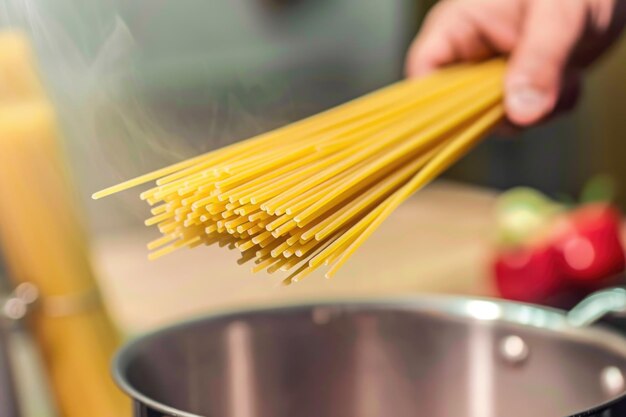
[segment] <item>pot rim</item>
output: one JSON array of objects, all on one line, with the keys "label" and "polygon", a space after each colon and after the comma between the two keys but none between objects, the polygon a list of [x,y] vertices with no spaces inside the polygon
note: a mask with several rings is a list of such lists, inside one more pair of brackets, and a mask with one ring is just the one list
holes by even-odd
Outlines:
[{"label": "pot rim", "polygon": [[[581,327],[574,326],[569,322],[565,311],[553,308],[486,297],[471,297],[437,294],[386,296],[379,297],[327,298],[317,301],[309,300],[305,302],[279,302],[269,305],[261,305],[223,309],[162,327],[133,338],[122,346],[114,356],[111,367],[113,379],[120,389],[133,399],[154,410],[176,417],[205,417],[200,415],[180,410],[154,400],[140,392],[126,379],[125,371],[135,356],[136,349],[142,344],[159,337],[203,322],[230,318],[235,319],[239,317],[257,313],[288,314],[295,311],[312,311],[319,308],[333,308],[343,312],[354,310],[373,309],[377,310],[392,308],[396,311],[403,310],[418,312],[425,312],[432,315],[441,315],[476,323],[503,323],[516,325],[522,327],[542,330],[563,336],[575,341],[596,345],[626,358],[626,338],[611,330],[600,325]],[[595,406],[591,410],[601,409],[626,396],[626,391],[616,397]]]}]

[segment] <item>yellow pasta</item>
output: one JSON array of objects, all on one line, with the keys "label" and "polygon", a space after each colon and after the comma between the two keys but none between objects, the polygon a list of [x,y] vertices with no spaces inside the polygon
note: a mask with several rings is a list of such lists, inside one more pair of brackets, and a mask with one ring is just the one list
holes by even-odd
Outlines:
[{"label": "yellow pasta", "polygon": [[483,63],[460,65],[444,69],[422,80],[405,80],[304,120],[174,165],[98,192],[92,197],[100,198],[155,179],[157,185],[139,195],[153,207],[145,225],[156,226],[164,236],[149,243],[151,260],[183,247],[214,244],[241,251],[240,265],[253,260],[252,272],[291,272],[284,280],[286,284],[301,280],[320,266],[331,265],[326,276],[331,277],[399,205],[462,156],[503,118],[502,85],[505,61],[497,59]]},{"label": "yellow pasta", "polygon": [[121,338],[98,295],[97,282],[89,261],[89,250],[63,155],[55,111],[39,78],[35,54],[27,36],[19,31],[5,28],[0,31],[0,191],[0,248],[8,276],[15,285],[26,282],[36,286],[39,294],[36,308],[31,311],[27,323],[35,338],[43,360],[45,374],[59,415],[67,417],[89,416],[94,417],[124,416],[129,404],[122,394],[106,376],[110,359]]}]

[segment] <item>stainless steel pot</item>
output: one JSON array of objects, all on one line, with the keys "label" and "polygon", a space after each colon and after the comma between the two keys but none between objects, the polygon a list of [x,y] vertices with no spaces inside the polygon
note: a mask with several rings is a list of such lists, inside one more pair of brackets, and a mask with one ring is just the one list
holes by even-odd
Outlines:
[{"label": "stainless steel pot", "polygon": [[224,313],[177,325],[140,338],[130,343],[119,352],[114,364],[115,378],[122,389],[134,398],[135,416],[234,417],[508,417],[585,415],[586,416],[626,416],[626,339],[599,325],[587,326],[609,311],[622,311],[626,306],[626,290],[615,289],[593,295],[569,313],[528,305],[487,300],[444,297],[417,297],[290,306]]}]

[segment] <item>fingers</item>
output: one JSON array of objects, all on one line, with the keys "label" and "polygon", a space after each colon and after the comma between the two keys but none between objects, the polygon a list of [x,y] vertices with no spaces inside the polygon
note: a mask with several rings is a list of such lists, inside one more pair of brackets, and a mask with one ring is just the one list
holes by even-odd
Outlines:
[{"label": "fingers", "polygon": [[528,126],[546,118],[551,112],[568,107],[574,102],[578,94],[562,95],[568,91],[579,91],[570,89],[570,85],[579,84],[564,81],[564,74],[575,49],[585,32],[589,12],[583,1],[533,0],[508,0],[504,1],[484,0],[444,0],[429,14],[419,35],[411,47],[407,58],[406,71],[408,76],[423,76],[440,67],[459,61],[481,60],[495,54],[510,54],[510,61],[505,82],[505,104],[509,120],[519,126]]},{"label": "fingers", "polygon": [[459,61],[482,60],[498,53],[506,53],[511,51],[516,42],[521,24],[519,9],[521,4],[520,0],[503,1],[483,0],[466,0],[462,2],[450,0],[440,3],[430,12],[418,36],[409,50],[406,63],[406,74],[410,77],[417,77],[425,75],[440,67]]},{"label": "fingers", "polygon": [[[571,72],[565,76],[557,102],[553,111],[533,125],[540,125],[564,113],[571,111],[576,105],[580,97],[582,89],[582,78],[579,72]],[[513,123],[507,118],[493,130],[495,134],[504,137],[510,137],[515,136],[525,130],[525,126]]]},{"label": "fingers", "polygon": [[447,37],[438,35],[433,37],[423,38],[417,38],[409,50],[406,62],[406,67],[405,72],[408,77],[421,77],[426,75],[438,68],[455,61],[455,54],[452,44]]},{"label": "fingers", "polygon": [[560,92],[564,86],[563,79],[566,66],[573,50],[583,33],[585,26],[585,9],[580,2],[563,2],[540,0],[528,1],[524,24],[519,42],[513,51],[505,84],[506,95],[505,104],[508,116],[511,121],[522,126],[526,126],[535,123],[543,118],[555,109]]},{"label": "fingers", "polygon": [[455,58],[455,54],[453,46],[450,41],[449,34],[453,28],[451,20],[447,17],[450,13],[454,13],[453,9],[449,7],[449,3],[444,1],[436,5],[427,16],[420,32],[412,44],[407,55],[405,72],[408,77],[420,77],[426,75],[436,69],[449,63],[454,62]]}]

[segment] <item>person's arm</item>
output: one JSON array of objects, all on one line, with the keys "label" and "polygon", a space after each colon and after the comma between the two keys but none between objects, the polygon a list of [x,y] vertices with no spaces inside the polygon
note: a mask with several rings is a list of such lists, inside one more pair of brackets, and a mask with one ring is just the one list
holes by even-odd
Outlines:
[{"label": "person's arm", "polygon": [[534,124],[552,113],[559,105],[573,102],[577,96],[580,84],[580,71],[592,62],[608,48],[619,35],[626,21],[626,0],[443,0],[433,8],[426,19],[420,33],[411,47],[407,58],[406,69],[408,76],[422,76],[439,67],[461,61],[481,60],[494,55],[505,54],[511,56],[505,84],[506,97],[505,104],[508,117],[513,123],[524,126]]}]

